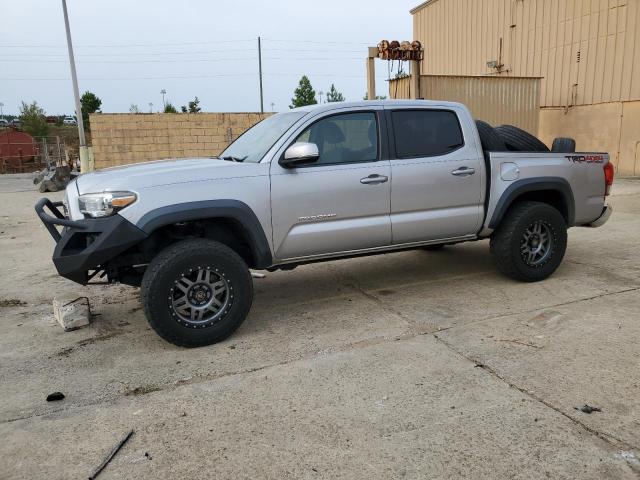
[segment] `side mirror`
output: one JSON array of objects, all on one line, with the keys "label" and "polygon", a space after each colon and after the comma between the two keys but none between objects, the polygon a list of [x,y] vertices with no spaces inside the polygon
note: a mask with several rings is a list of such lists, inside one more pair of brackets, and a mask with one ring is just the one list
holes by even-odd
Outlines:
[{"label": "side mirror", "polygon": [[319,153],[317,145],[313,143],[299,142],[290,146],[284,153],[284,157],[279,160],[279,164],[284,168],[293,168],[297,166],[311,164],[315,162],[319,159]]}]

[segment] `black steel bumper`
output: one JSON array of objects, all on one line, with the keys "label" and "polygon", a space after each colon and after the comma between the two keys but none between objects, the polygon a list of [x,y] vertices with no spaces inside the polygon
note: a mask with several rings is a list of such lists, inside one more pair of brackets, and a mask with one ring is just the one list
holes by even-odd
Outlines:
[{"label": "black steel bumper", "polygon": [[[101,269],[105,263],[113,259],[118,255],[147,237],[144,232],[118,214],[108,217],[96,219],[70,220],[59,210],[62,202],[53,202],[46,198],[42,198],[35,205],[36,213],[56,242],[52,259],[59,274],[64,277],[81,284],[86,284],[90,279],[88,271]],[[62,227],[61,232],[57,227]],[[46,213],[45,208],[50,212]]]}]

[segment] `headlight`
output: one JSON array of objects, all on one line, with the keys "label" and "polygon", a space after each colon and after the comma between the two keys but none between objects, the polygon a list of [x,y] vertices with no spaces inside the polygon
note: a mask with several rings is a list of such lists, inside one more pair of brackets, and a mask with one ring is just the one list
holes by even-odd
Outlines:
[{"label": "headlight", "polygon": [[133,203],[137,200],[136,194],[132,192],[105,192],[100,193],[80,195],[78,199],[80,212],[85,215],[93,218],[106,217],[112,215],[118,211]]}]

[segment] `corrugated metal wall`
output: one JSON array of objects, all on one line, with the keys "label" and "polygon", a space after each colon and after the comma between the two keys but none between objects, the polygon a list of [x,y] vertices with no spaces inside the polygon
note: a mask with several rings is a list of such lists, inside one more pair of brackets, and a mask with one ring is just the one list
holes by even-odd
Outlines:
[{"label": "corrugated metal wall", "polygon": [[420,70],[426,74],[483,75],[495,74],[495,70],[487,67],[487,61],[500,60],[500,38],[503,42],[501,61],[504,66],[503,76],[544,77],[541,86],[541,106],[565,106],[636,100],[640,99],[640,0],[433,0],[413,10],[414,37],[422,42],[426,52]]},{"label": "corrugated metal wall", "polygon": [[[443,100],[461,102],[469,108],[475,118],[484,120],[494,125],[509,124],[518,126],[534,134],[538,131],[540,100],[540,79],[536,78],[506,77],[486,77],[423,75],[420,79],[420,97],[432,100]],[[391,81],[389,86],[391,98],[410,98],[409,91],[409,78]]]},{"label": "corrugated metal wall", "polygon": [[[410,77],[405,78],[390,80],[389,85],[389,98],[394,99],[405,99],[414,98],[416,97],[411,95],[410,86]],[[422,97],[419,94],[418,97]],[[428,98],[427,96],[422,98]]]}]

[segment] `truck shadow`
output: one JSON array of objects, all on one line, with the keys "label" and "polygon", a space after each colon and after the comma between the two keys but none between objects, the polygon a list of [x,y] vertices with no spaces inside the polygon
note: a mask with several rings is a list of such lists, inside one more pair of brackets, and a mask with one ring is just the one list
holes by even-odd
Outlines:
[{"label": "truck shadow", "polygon": [[498,274],[493,265],[488,249],[488,241],[448,246],[439,251],[415,250],[313,264],[299,266],[292,271],[266,272],[266,279],[254,279],[254,307],[292,304],[322,301],[332,297],[347,295],[354,292],[367,292],[384,296],[409,286],[446,281],[482,274]]}]

